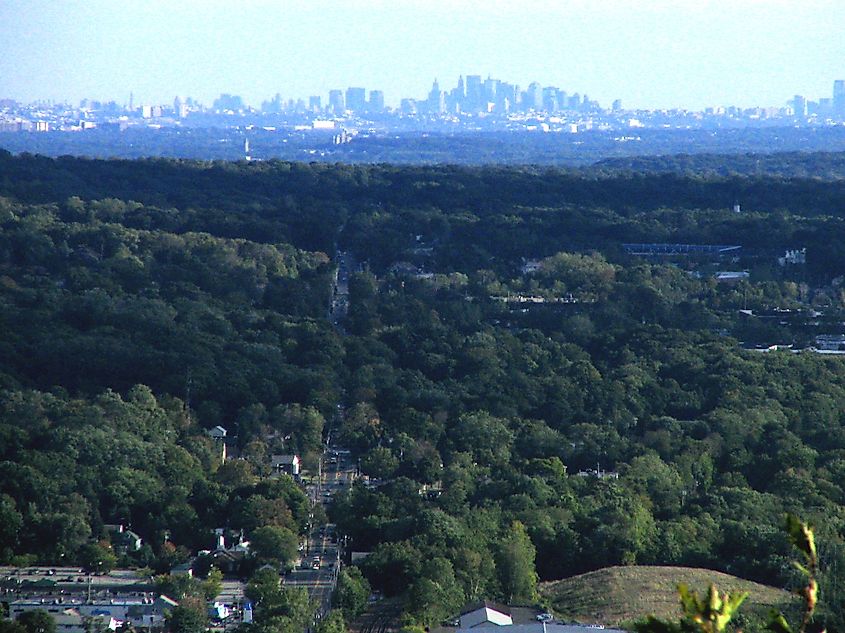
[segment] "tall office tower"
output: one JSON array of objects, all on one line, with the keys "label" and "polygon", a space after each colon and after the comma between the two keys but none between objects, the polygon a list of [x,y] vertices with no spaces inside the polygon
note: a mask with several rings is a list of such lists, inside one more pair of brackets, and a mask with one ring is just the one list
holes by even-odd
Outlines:
[{"label": "tall office tower", "polygon": [[579,93],[575,93],[567,99],[567,109],[572,110],[579,110],[581,105],[581,99]]},{"label": "tall office tower", "polygon": [[429,93],[427,101],[427,108],[430,113],[443,113],[445,110],[445,94],[440,90],[438,80],[435,78],[430,92]]},{"label": "tall office tower", "polygon": [[321,97],[317,95],[309,97],[308,107],[309,111],[314,112],[318,112],[322,109],[321,102]]},{"label": "tall office tower", "polygon": [[611,108],[613,112],[618,112],[622,110],[622,103],[621,99],[615,99],[612,104],[612,108]]},{"label": "tall office tower", "polygon": [[555,112],[561,110],[558,96],[559,90],[555,87],[545,87],[542,91],[542,109],[548,112]]},{"label": "tall office tower", "polygon": [[335,114],[342,114],[345,110],[343,93],[340,89],[329,90],[329,99],[328,108]]},{"label": "tall office tower", "polygon": [[818,106],[818,113],[821,115],[829,115],[832,111],[832,99],[829,97],[823,97],[819,99]]},{"label": "tall office tower", "polygon": [[805,117],[807,113],[806,110],[806,100],[803,96],[799,95],[795,95],[791,101],[792,106],[796,117]]},{"label": "tall office tower", "polygon": [[524,110],[530,110],[539,111],[543,109],[543,90],[541,85],[537,82],[532,82],[528,87],[525,94],[526,96],[526,102],[524,105]]},{"label": "tall office tower", "polygon": [[567,110],[568,96],[566,90],[559,90],[557,96],[560,111],[561,110]]},{"label": "tall office tower", "polygon": [[457,87],[445,94],[445,107],[447,113],[454,114],[465,111],[465,97],[461,95]]},{"label": "tall office tower", "polygon": [[505,113],[515,110],[520,102],[520,92],[518,86],[503,82],[501,82],[497,85],[496,92],[496,97],[494,103],[496,112]]},{"label": "tall office tower", "polygon": [[834,113],[841,116],[845,116],[845,80],[835,80],[833,88],[833,107]]},{"label": "tall office tower", "polygon": [[361,87],[349,87],[346,91],[346,108],[354,112],[359,113],[363,112],[366,107],[366,90]]},{"label": "tall office tower", "polygon": [[130,91],[129,104],[129,112],[134,111],[134,93]]},{"label": "tall office tower", "polygon": [[494,103],[496,102],[496,96],[499,80],[493,79],[488,76],[488,79],[484,82],[482,95],[483,99],[482,104],[485,110],[487,109],[487,104]]},{"label": "tall office tower", "polygon": [[466,93],[465,108],[467,111],[476,112],[480,109],[482,101],[482,81],[480,75],[468,75],[466,78]]},{"label": "tall office tower", "polygon": [[370,90],[369,105],[369,110],[375,113],[379,113],[383,112],[385,108],[384,95],[383,91],[379,90]]},{"label": "tall office tower", "polygon": [[463,76],[461,74],[455,88],[448,92],[446,96],[446,111],[450,113],[460,113],[468,110],[466,99],[466,93]]},{"label": "tall office tower", "polygon": [[178,95],[174,100],[174,113],[177,118],[186,118],[188,114],[188,106],[186,102],[183,102],[181,98]]}]

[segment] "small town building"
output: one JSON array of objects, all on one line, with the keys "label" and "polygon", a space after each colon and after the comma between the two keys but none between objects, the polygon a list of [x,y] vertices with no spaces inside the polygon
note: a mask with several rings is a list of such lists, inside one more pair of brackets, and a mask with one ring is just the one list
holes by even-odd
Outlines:
[{"label": "small town building", "polygon": [[9,617],[15,621],[24,613],[36,610],[44,610],[56,620],[58,633],[85,633],[90,627],[89,622],[94,621],[94,625],[101,624],[104,629],[114,630],[122,624],[130,625],[137,628],[160,628],[164,626],[167,613],[177,606],[177,602],[164,595],[154,598],[120,598],[88,601],[80,599],[20,599],[9,603]]},{"label": "small town building", "polygon": [[272,455],[271,460],[271,469],[274,474],[278,475],[284,473],[294,477],[300,476],[301,462],[298,455]]},{"label": "small town building", "polygon": [[486,601],[467,605],[462,611],[459,619],[460,629],[472,629],[484,625],[506,626],[514,624],[509,609],[501,605]]},{"label": "small town building", "polygon": [[223,427],[218,425],[206,431],[209,437],[211,437],[219,448],[221,461],[225,462],[228,456],[227,451],[227,430]]}]

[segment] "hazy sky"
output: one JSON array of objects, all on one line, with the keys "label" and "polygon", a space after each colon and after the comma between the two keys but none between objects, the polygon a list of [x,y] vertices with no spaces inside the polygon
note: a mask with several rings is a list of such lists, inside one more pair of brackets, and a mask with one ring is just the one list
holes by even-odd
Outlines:
[{"label": "hazy sky", "polygon": [[26,101],[44,99],[77,101],[84,97],[125,102],[133,90],[136,104],[172,102],[174,95],[192,96],[209,105],[220,92],[238,94],[254,106],[278,92],[286,98],[320,94],[325,102],[328,89],[354,85],[384,90],[388,104],[397,104],[400,96],[424,97],[436,76],[445,90],[454,86],[460,74],[490,75],[525,87],[532,81],[586,94],[606,105],[619,96],[626,107],[702,107],[710,105],[781,105],[796,92],[813,99],[831,94],[833,79],[845,78],[845,0],[449,0],[254,0],[0,0],[0,96]]}]

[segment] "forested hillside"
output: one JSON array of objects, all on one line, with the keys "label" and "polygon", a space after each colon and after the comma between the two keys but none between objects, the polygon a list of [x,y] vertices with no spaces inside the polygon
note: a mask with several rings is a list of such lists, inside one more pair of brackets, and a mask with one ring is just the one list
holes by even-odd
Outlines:
[{"label": "forested hillside", "polygon": [[[308,522],[306,498],[294,484],[266,480],[268,454],[295,451],[312,460],[329,425],[369,479],[337,498],[331,512],[352,550],[371,553],[360,566],[373,587],[399,598],[413,621],[435,625],[469,599],[489,598],[515,602],[535,600],[537,580],[553,580],[616,564],[700,565],[783,587],[793,581],[788,544],[778,525],[787,510],[815,521],[821,546],[824,618],[842,625],[845,594],[845,356],[812,352],[820,337],[845,335],[845,183],[781,177],[708,177],[642,174],[585,176],[545,169],[414,167],[81,160],[1,154],[0,170],[0,560],[22,564],[80,559],[87,544],[106,537],[104,523],[130,523],[148,545],[125,562],[164,570],[211,543],[216,526],[253,532],[268,525],[299,533]],[[645,258],[629,254],[623,244],[643,242],[741,246],[730,254]],[[328,318],[339,251],[350,255],[349,312],[337,326]],[[223,463],[206,430],[220,423],[236,437],[241,458]],[[777,264],[786,249],[806,249],[806,262]],[[776,344],[793,348],[764,353],[749,348]]]}]

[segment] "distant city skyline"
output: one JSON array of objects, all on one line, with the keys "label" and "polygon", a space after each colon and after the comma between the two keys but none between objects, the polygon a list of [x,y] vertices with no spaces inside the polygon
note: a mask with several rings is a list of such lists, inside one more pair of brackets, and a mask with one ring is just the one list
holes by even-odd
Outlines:
[{"label": "distant city skyline", "polygon": [[[0,95],[0,108],[16,101],[21,107],[41,103],[109,111],[113,114],[143,110],[148,113],[172,109],[180,117],[191,111],[252,111],[268,114],[277,113],[304,112],[340,115],[348,111],[360,113],[400,112],[406,114],[469,114],[487,112],[494,114],[535,111],[549,113],[565,110],[590,112],[603,110],[617,112],[637,110],[624,106],[621,97],[609,103],[601,103],[586,93],[533,81],[524,86],[492,76],[461,74],[453,87],[435,78],[430,90],[422,96],[401,96],[396,105],[387,104],[383,90],[351,85],[344,89],[336,87],[321,95],[301,95],[285,97],[279,93],[252,104],[240,95],[222,92],[207,103],[188,95],[177,94],[172,101],[151,102],[138,98],[131,91],[128,100],[83,98],[77,102],[70,100],[39,100],[27,102]],[[845,116],[845,79],[835,79],[827,94],[813,95],[792,94],[777,105],[755,104],[747,108],[733,105],[711,106],[696,110],[679,108],[638,109],[644,111],[723,112],[790,107],[797,116],[828,115]]]},{"label": "distant city skyline", "polygon": [[506,79],[526,91],[532,81],[585,94],[607,107],[618,97],[630,108],[682,108],[694,110],[722,106],[782,105],[797,93],[812,99],[831,96],[830,82],[845,75],[844,3],[828,0],[789,1],[785,0],[653,0],[489,1],[327,0],[234,3],[221,1],[169,3],[157,0],[121,4],[100,0],[0,0],[0,21],[5,35],[0,41],[0,96],[25,101],[48,100],[77,102],[84,98],[127,103],[132,92],[136,103],[170,103],[177,94],[209,104],[223,92],[240,95],[255,107],[279,93],[283,99],[302,98],[357,86],[382,91],[386,105],[398,108],[401,97],[424,99],[433,78],[450,87],[466,72]]}]

